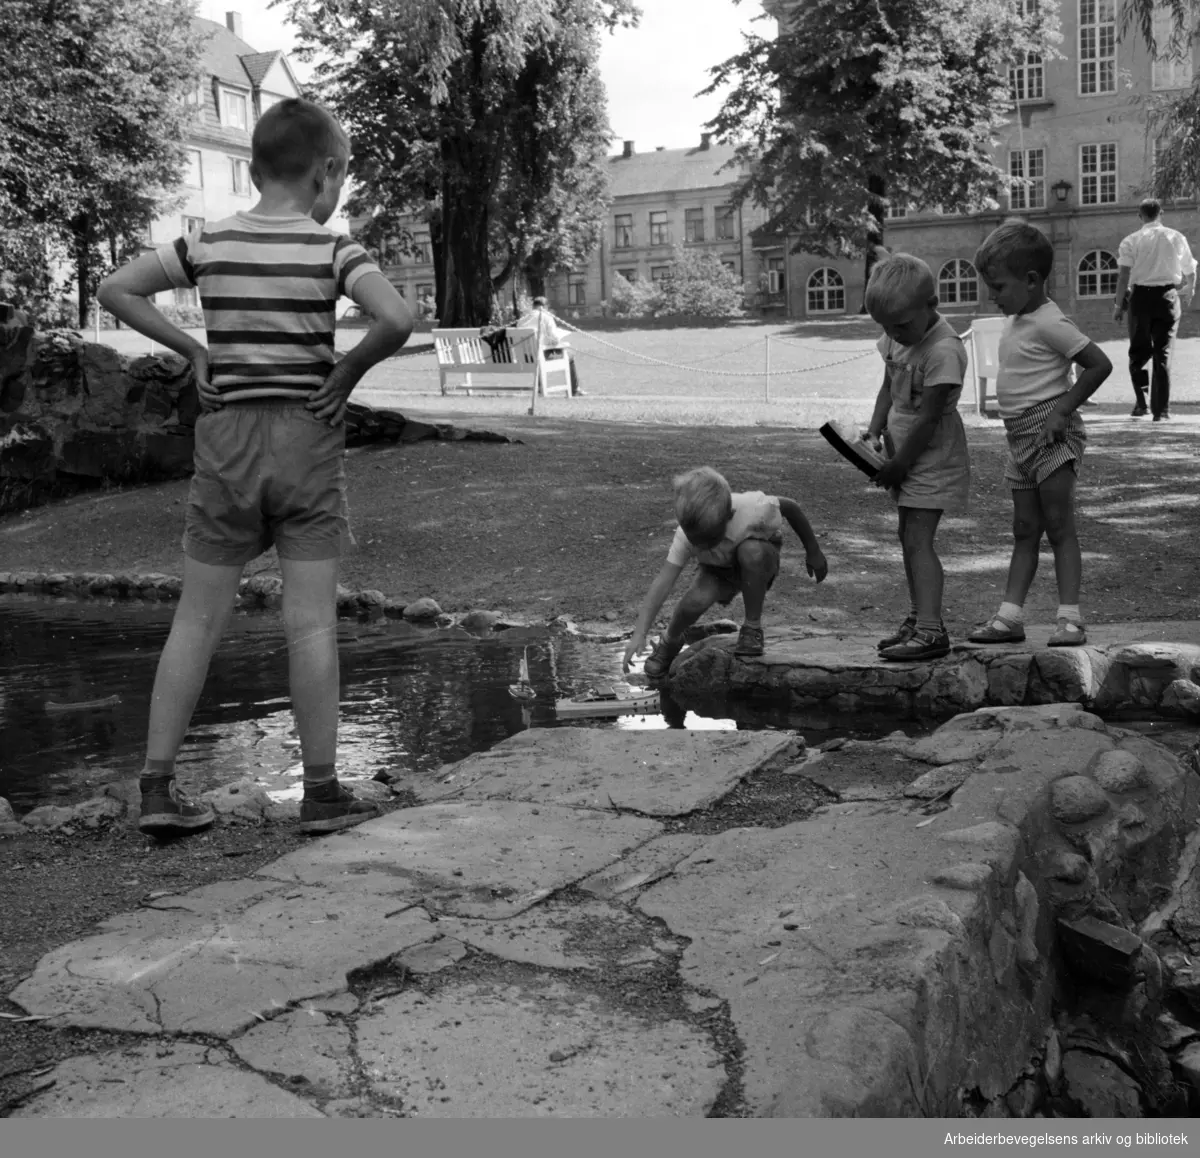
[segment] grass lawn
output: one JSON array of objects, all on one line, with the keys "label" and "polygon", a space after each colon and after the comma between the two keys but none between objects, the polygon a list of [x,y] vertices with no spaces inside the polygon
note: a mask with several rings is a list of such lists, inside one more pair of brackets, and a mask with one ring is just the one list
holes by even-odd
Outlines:
[{"label": "grass lawn", "polygon": [[[538,399],[537,412],[549,417],[623,422],[816,428],[828,418],[861,423],[868,418],[882,375],[875,345],[880,331],[870,320],[855,317],[820,323],[738,323],[698,327],[586,331],[572,338],[585,397]],[[415,415],[460,416],[525,415],[528,396],[441,396],[430,335],[417,333],[403,351],[370,371],[355,393],[358,401]],[[1128,345],[1114,324],[1095,336],[1114,364],[1114,373],[1094,398],[1099,405],[1088,410],[1088,417],[1125,418],[1133,400],[1125,363]],[[1200,405],[1200,337],[1186,337],[1189,320],[1184,321],[1185,336],[1177,342],[1172,405],[1181,417]],[[139,335],[125,331],[102,331],[102,340],[129,355],[146,353],[150,344]],[[344,327],[338,333],[338,350],[349,349],[362,338],[363,329]],[[962,398],[964,415],[972,414],[973,391],[969,383]],[[950,317],[959,333],[969,328],[969,316]],[[974,425],[998,426],[969,417]]]}]

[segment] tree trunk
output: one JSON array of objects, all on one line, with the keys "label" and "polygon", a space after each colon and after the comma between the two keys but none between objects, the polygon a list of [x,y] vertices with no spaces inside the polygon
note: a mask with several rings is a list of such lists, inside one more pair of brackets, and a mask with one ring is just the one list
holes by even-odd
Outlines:
[{"label": "tree trunk", "polygon": [[877,251],[883,246],[886,211],[884,200],[887,194],[886,186],[882,177],[873,175],[868,178],[868,208],[874,220],[875,228],[868,230],[864,266],[864,296],[860,313],[866,313],[865,291],[873,269],[880,256]]},{"label": "tree trunk", "polygon": [[89,215],[85,213],[77,217],[72,229],[75,249],[76,275],[78,302],[78,324],[81,329],[86,328],[88,320],[88,309],[89,297],[88,288],[90,279],[91,223]]},{"label": "tree trunk", "polygon": [[493,300],[488,241],[489,211],[487,203],[464,196],[462,190],[453,188],[448,178],[444,183],[442,235],[444,282],[439,308],[439,325],[443,328],[484,326],[491,319]]}]

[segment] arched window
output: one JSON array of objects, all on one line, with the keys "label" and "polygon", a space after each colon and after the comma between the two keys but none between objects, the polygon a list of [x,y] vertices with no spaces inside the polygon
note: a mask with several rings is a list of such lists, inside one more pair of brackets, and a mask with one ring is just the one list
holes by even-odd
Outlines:
[{"label": "arched window", "polygon": [[808,314],[829,313],[845,312],[845,291],[843,277],[832,267],[823,267],[813,272],[807,282],[807,310]]},{"label": "arched window", "polygon": [[946,305],[965,303],[976,303],[979,299],[979,283],[976,269],[970,261],[963,259],[953,259],[942,266],[938,278],[938,296],[941,304]]},{"label": "arched window", "polygon": [[1077,296],[1081,298],[1091,298],[1111,296],[1115,294],[1119,274],[1117,261],[1112,253],[1102,250],[1093,250],[1084,255],[1078,264],[1077,277]]}]

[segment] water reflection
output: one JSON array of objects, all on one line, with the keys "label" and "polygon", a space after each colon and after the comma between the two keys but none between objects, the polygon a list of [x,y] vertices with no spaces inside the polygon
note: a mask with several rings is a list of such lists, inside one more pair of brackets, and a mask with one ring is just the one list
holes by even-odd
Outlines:
[{"label": "water reflection", "polygon": [[[368,778],[384,770],[426,775],[527,728],[557,726],[553,701],[590,685],[620,681],[622,645],[551,639],[542,631],[518,628],[479,640],[458,629],[428,631],[395,621],[343,622],[338,627],[342,679],[339,766],[348,776]],[[142,758],[153,677],[175,607],[28,596],[0,596],[0,791],[20,812],[44,803],[84,799],[105,783],[135,774]],[[299,748],[287,697],[286,648],[277,612],[239,612],[214,658],[208,683],[178,760],[182,775],[200,790],[250,775],[286,786],[299,772]],[[732,729],[734,720],[686,713],[667,702],[662,714],[568,721],[569,726],[645,729],[673,727]],[[537,699],[523,704],[508,694],[525,647]],[[47,700],[73,705],[116,695],[119,703],[48,713]]]}]

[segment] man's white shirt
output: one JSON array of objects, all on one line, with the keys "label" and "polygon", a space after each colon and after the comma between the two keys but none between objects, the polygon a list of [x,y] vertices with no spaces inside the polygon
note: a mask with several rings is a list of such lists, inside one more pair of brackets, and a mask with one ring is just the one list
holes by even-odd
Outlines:
[{"label": "man's white shirt", "polygon": [[1160,221],[1152,221],[1125,237],[1119,245],[1118,266],[1130,268],[1130,286],[1154,286],[1177,285],[1187,276],[1195,273],[1197,266],[1186,238],[1178,231],[1168,228]]}]

